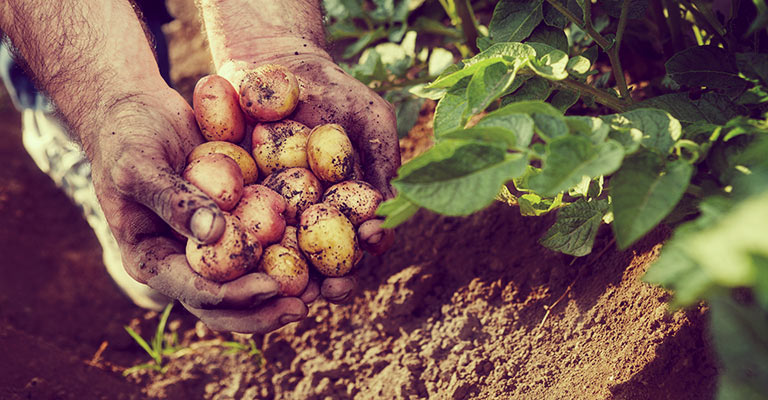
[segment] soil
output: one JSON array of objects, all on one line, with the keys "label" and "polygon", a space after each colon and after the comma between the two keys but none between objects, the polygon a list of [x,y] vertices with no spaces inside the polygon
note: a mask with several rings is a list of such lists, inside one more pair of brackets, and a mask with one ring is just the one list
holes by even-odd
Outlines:
[{"label": "soil", "polygon": [[[554,219],[521,217],[517,209],[500,203],[467,218],[442,217],[423,211],[399,228],[394,247],[382,257],[367,256],[357,269],[358,291],[348,304],[332,305],[320,300],[311,305],[308,319],[265,335],[246,336],[210,332],[180,307],[173,309],[167,331],[177,335],[181,349],[167,357],[165,373],[145,369],[122,376],[126,369],[150,360],[123,328],[127,324],[147,338],[154,334],[159,314],[139,309],[121,295],[104,270],[99,244],[77,207],[37,168],[21,146],[20,120],[5,98],[0,98],[0,157],[6,168],[0,168],[0,342],[5,362],[0,363],[0,399],[144,399],[422,399],[712,399],[716,390],[717,366],[706,328],[708,315],[705,306],[671,312],[667,309],[668,294],[639,280],[670,232],[660,227],[626,252],[614,249],[609,228],[600,230],[593,255],[581,258],[559,255],[536,243]],[[177,20],[167,26],[176,87],[187,96],[197,78],[211,70],[192,6],[179,0],[168,2]],[[400,143],[406,159],[431,145],[430,102],[410,136]],[[232,343],[248,344],[252,338],[262,355],[232,350]]]}]

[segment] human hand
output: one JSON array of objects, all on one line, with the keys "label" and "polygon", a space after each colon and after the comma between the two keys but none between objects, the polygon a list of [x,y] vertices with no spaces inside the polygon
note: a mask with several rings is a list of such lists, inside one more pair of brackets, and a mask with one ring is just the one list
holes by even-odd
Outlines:
[{"label": "human hand", "polygon": [[276,297],[279,285],[264,273],[251,273],[230,282],[218,283],[204,279],[189,268],[185,255],[185,244],[175,237],[173,230],[200,243],[214,243],[223,232],[224,222],[222,212],[206,195],[181,177],[189,151],[203,140],[197,128],[192,110],[179,94],[167,87],[131,96],[114,105],[95,134],[83,136],[83,144],[91,161],[94,185],[105,215],[121,249],[124,267],[133,278],[180,302],[213,330],[264,333],[305,317],[307,310],[305,302],[317,294],[308,289],[302,298]]}]

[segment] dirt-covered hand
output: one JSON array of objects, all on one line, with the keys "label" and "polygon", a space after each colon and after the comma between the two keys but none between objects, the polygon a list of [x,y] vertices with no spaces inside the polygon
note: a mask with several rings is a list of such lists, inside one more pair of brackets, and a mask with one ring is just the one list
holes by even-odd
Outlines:
[{"label": "dirt-covered hand", "polygon": [[92,163],[94,185],[105,215],[121,249],[124,265],[131,277],[177,300],[214,330],[263,333],[304,317],[308,309],[300,298],[274,298],[278,292],[278,284],[263,273],[252,273],[227,283],[216,283],[203,278],[190,269],[185,256],[184,244],[173,231],[201,243],[213,243],[220,237],[225,225],[222,213],[215,203],[198,189],[181,178],[188,152],[202,141],[191,109],[178,93],[166,87],[155,92],[132,96],[115,105],[97,134],[83,136],[84,146]]}]

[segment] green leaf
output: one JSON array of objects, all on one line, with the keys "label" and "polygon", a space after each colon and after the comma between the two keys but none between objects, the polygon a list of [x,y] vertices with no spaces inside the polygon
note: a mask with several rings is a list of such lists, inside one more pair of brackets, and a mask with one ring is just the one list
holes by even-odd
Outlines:
[{"label": "green leaf", "polygon": [[543,139],[547,141],[563,136],[568,135],[569,129],[562,116],[554,116],[546,114],[537,113],[533,113],[532,116],[534,120],[534,125],[536,133]]},{"label": "green leaf", "polygon": [[[520,126],[528,122],[522,119],[528,115],[518,114],[520,121],[513,121],[514,125],[511,124],[503,126],[481,126],[477,125],[471,128],[461,129],[461,128],[449,131],[441,135],[440,140],[453,139],[463,139],[489,143],[498,145],[510,150],[518,150],[525,147],[517,144],[519,135],[516,130],[529,128]],[[530,120],[530,131],[531,137],[533,132],[533,124]],[[510,121],[514,118],[508,118]]]},{"label": "green leaf", "polygon": [[444,132],[458,128],[463,127],[466,121],[463,119],[464,111],[467,107],[468,102],[466,95],[466,89],[470,79],[468,76],[462,80],[448,90],[444,97],[438,103],[434,115],[434,132],[435,136],[439,136]]},{"label": "green leaf", "polygon": [[398,138],[402,138],[408,135],[409,132],[417,122],[424,99],[418,98],[410,98],[396,104],[395,110],[396,112]]},{"label": "green leaf", "polygon": [[561,51],[567,53],[569,49],[567,37],[563,31],[563,30],[542,24],[535,29],[527,40],[526,43],[536,42],[545,44],[553,48]]},{"label": "green leaf", "polygon": [[566,53],[543,43],[533,42],[528,43],[536,52],[536,57],[529,64],[529,68],[536,74],[551,80],[561,80],[567,78],[568,74],[565,69],[568,62],[568,57]]},{"label": "green leaf", "polygon": [[591,63],[589,59],[583,56],[579,55],[580,56],[571,57],[568,61],[566,68],[568,73],[575,76],[579,78],[584,78],[587,74],[591,67]]},{"label": "green leaf", "polygon": [[380,27],[375,30],[367,32],[362,36],[355,42],[346,48],[342,56],[344,58],[351,58],[363,50],[374,42],[387,36],[386,31],[383,27]]},{"label": "green leaf", "polygon": [[659,96],[643,101],[636,106],[641,107],[648,107],[661,109],[667,111],[674,117],[682,122],[692,123],[702,121],[720,125],[725,124],[727,121],[741,113],[738,107],[726,96],[712,92],[707,92],[697,99],[691,99],[687,93],[676,93]]},{"label": "green leaf", "polygon": [[544,2],[542,6],[543,6],[543,18],[545,23],[550,26],[561,29],[561,30],[565,28],[569,20],[560,12],[556,9],[548,2]]},{"label": "green leaf", "polygon": [[718,390],[718,399],[764,399],[768,391],[768,344],[768,321],[766,310],[754,305],[745,305],[737,303],[727,295],[723,294],[711,297],[709,301],[710,307],[711,331],[722,368]]},{"label": "green leaf", "polygon": [[364,14],[359,2],[354,0],[323,0],[323,5],[327,16],[340,19],[341,20],[348,19],[354,17],[362,17]]},{"label": "green leaf", "polygon": [[564,113],[567,109],[574,105],[580,97],[580,93],[578,92],[565,89],[555,91],[549,103]]},{"label": "green leaf", "polygon": [[733,56],[723,49],[714,45],[709,45],[689,48],[675,54],[665,63],[668,76],[679,84],[695,88],[704,87],[720,91],[730,97],[735,97],[746,89],[748,82],[741,78]]},{"label": "green leaf", "polygon": [[505,62],[509,67],[518,69],[527,64],[530,60],[534,58],[536,53],[532,47],[522,43],[498,43],[468,60],[463,60],[463,66],[456,70],[449,69],[426,87],[430,88],[451,87],[467,76],[473,75],[479,70],[497,62]]},{"label": "green leaf", "polygon": [[506,105],[515,102],[533,100],[538,100],[542,101],[547,99],[552,91],[551,86],[547,80],[538,76],[534,76],[523,83],[519,89],[504,97],[502,105]]},{"label": "green leaf", "polygon": [[419,210],[419,206],[414,203],[401,194],[400,193],[393,199],[387,200],[380,205],[376,212],[377,215],[387,217],[381,227],[388,229],[393,228],[403,223],[415,214]]},{"label": "green leaf", "polygon": [[680,160],[670,162],[665,165],[662,158],[655,153],[644,151],[627,158],[619,169],[612,177],[610,183],[610,192],[612,196],[612,208],[614,216],[613,229],[619,248],[623,249],[627,248],[653,228],[665,217],[671,212],[682,197],[689,184],[693,170],[692,166],[688,163]]},{"label": "green leaf", "polygon": [[418,97],[423,98],[434,100],[438,100],[444,97],[448,90],[443,88],[435,89],[427,89],[425,84],[417,84],[408,89],[408,92]]},{"label": "green leaf", "polygon": [[534,134],[534,121],[529,115],[521,113],[502,113],[498,110],[488,114],[476,124],[475,129],[488,128],[502,128],[506,130],[511,131],[514,136],[514,142],[513,146],[520,148],[526,148],[530,143]]},{"label": "green leaf", "polygon": [[516,71],[508,69],[506,64],[502,62],[498,62],[490,65],[478,71],[473,75],[467,88],[468,109],[467,112],[472,115],[482,112],[495,100],[499,98],[507,89],[515,78]]},{"label": "green leaf", "polygon": [[508,154],[505,148],[496,145],[473,141],[452,139],[439,142],[431,149],[402,166],[398,172],[398,176],[391,184],[401,193],[409,199],[420,206],[442,214],[455,216],[466,215],[479,210],[491,204],[504,183],[523,173],[528,162],[524,154]]},{"label": "green leaf", "polygon": [[620,114],[616,114],[605,117],[611,124],[614,129],[618,127],[625,128],[633,128],[639,130],[642,134],[641,144],[647,148],[655,150],[663,154],[668,154],[671,150],[674,144],[682,136],[682,128],[680,122],[668,113],[662,110],[646,108],[640,108]]},{"label": "green leaf", "polygon": [[747,78],[762,81],[763,84],[768,84],[768,54],[762,53],[737,53],[735,56],[735,60],[739,71],[744,74]]},{"label": "green leaf", "polygon": [[553,198],[543,198],[533,193],[526,193],[517,199],[521,215],[524,216],[540,216],[558,208],[563,204],[562,201],[563,193],[559,194]]},{"label": "green leaf", "polygon": [[680,244],[673,239],[665,244],[657,261],[653,263],[643,277],[643,281],[654,284],[660,285],[674,292],[674,297],[670,303],[671,307],[682,307],[695,303],[704,297],[715,285],[715,281],[688,256]]},{"label": "green leaf", "polygon": [[589,254],[592,249],[597,232],[602,220],[603,216],[608,210],[608,203],[606,199],[588,202],[583,199],[580,199],[558,210],[556,223],[549,229],[539,242],[544,246],[552,250],[579,257]]},{"label": "green leaf", "polygon": [[454,55],[449,51],[439,47],[435,47],[432,51],[429,58],[428,67],[428,72],[429,76],[436,76],[443,72],[446,68],[454,63]]},{"label": "green leaf", "polygon": [[530,179],[530,186],[533,191],[544,196],[553,196],[558,193],[566,190],[580,182],[584,176],[593,177],[610,174],[617,170],[621,164],[624,154],[621,144],[610,139],[597,145],[593,145],[589,139],[582,137],[569,135],[554,139],[546,145],[546,153],[541,174],[535,176]]},{"label": "green leaf", "polygon": [[594,144],[598,144],[602,142],[607,138],[610,131],[610,126],[601,119],[596,117],[580,116],[565,116],[564,119],[571,133],[584,136],[591,139]]},{"label": "green leaf", "polygon": [[495,8],[489,26],[489,36],[495,42],[520,42],[529,36],[534,29],[543,19],[542,0],[500,0]]}]

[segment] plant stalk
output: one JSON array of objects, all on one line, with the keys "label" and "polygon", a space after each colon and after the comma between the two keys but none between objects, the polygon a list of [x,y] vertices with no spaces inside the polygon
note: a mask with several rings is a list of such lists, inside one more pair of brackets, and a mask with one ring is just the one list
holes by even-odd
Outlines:
[{"label": "plant stalk", "polygon": [[464,34],[466,46],[476,55],[479,51],[477,44],[478,33],[477,28],[477,23],[469,0],[455,0],[456,14],[460,20],[461,28]]},{"label": "plant stalk", "polygon": [[559,81],[551,81],[556,85],[568,89],[577,91],[581,93],[586,93],[592,95],[595,99],[595,101],[608,107],[618,112],[623,112],[627,111],[630,105],[621,99],[615,97],[604,91],[584,83],[570,78]]},{"label": "plant stalk", "polygon": [[621,64],[619,55],[620,47],[624,32],[627,26],[629,6],[630,0],[624,0],[622,6],[613,47],[607,51],[612,66],[614,77],[617,83],[621,97],[631,102],[631,95],[628,88]]},{"label": "plant stalk", "polygon": [[[563,5],[556,0],[545,0],[562,14],[570,21],[578,26],[586,32],[599,46],[605,50],[611,47],[612,43],[595,30],[590,21],[588,23],[580,19]],[[589,17],[588,16],[589,2],[585,0],[585,17]]]}]

